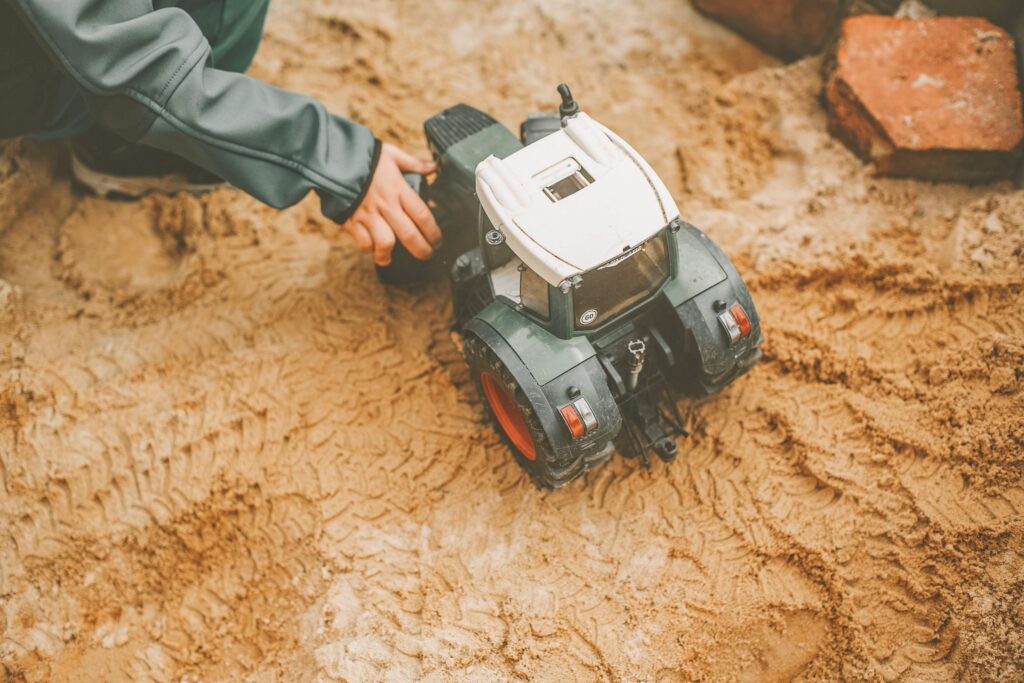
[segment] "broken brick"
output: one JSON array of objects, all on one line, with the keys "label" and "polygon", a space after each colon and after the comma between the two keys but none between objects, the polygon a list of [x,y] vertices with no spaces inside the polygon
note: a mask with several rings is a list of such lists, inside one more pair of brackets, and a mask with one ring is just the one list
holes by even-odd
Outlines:
[{"label": "broken brick", "polygon": [[820,50],[840,15],[840,0],[693,0],[693,5],[702,12],[722,22],[764,49],[784,59],[791,60]]},{"label": "broken brick", "polygon": [[873,162],[880,174],[977,182],[1012,177],[1024,147],[1024,121],[1013,42],[1008,33],[982,18],[942,17],[915,20],[865,15],[844,20],[832,72],[825,87],[831,130],[862,157]]}]

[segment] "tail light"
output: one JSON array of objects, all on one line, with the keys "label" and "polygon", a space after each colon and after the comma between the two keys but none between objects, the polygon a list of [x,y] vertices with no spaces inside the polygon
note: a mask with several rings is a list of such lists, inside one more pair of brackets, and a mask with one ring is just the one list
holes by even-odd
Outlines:
[{"label": "tail light", "polygon": [[559,411],[570,433],[575,440],[583,436],[589,431],[596,429],[598,425],[597,419],[588,402],[585,398],[580,398],[560,408]]},{"label": "tail light", "polygon": [[751,323],[743,307],[739,304],[735,304],[723,313],[719,314],[718,318],[720,323],[729,337],[730,345],[733,345],[750,335],[752,328]]}]

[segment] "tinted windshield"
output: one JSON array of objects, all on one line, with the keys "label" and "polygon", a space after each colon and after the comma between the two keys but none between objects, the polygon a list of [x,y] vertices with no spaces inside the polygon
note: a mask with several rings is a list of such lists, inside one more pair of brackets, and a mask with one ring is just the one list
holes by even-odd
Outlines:
[{"label": "tinted windshield", "polygon": [[590,329],[595,328],[650,296],[667,278],[669,269],[666,237],[663,233],[630,252],[592,271],[585,273],[581,286],[573,290],[574,309],[576,329]]}]

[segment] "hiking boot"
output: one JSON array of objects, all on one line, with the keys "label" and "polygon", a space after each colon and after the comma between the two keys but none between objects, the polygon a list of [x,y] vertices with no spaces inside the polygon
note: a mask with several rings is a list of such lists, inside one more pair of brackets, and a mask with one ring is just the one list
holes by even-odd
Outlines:
[{"label": "hiking boot", "polygon": [[201,193],[224,185],[225,181],[179,156],[159,149],[128,141],[99,127],[95,127],[73,138],[71,144],[71,157],[72,175],[76,181],[100,196],[117,196],[135,198],[154,192],[171,194],[179,192]]}]

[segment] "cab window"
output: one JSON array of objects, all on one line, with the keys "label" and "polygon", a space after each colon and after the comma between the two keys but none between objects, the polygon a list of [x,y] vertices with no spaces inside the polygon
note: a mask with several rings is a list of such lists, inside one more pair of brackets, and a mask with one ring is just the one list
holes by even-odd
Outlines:
[{"label": "cab window", "polygon": [[585,330],[595,328],[652,295],[667,279],[669,272],[667,238],[663,233],[649,241],[591,271],[584,273],[581,285],[573,290],[573,302],[576,329]]},{"label": "cab window", "polygon": [[548,320],[550,316],[550,309],[548,283],[528,267],[520,266],[520,300],[524,308],[544,320]]}]

